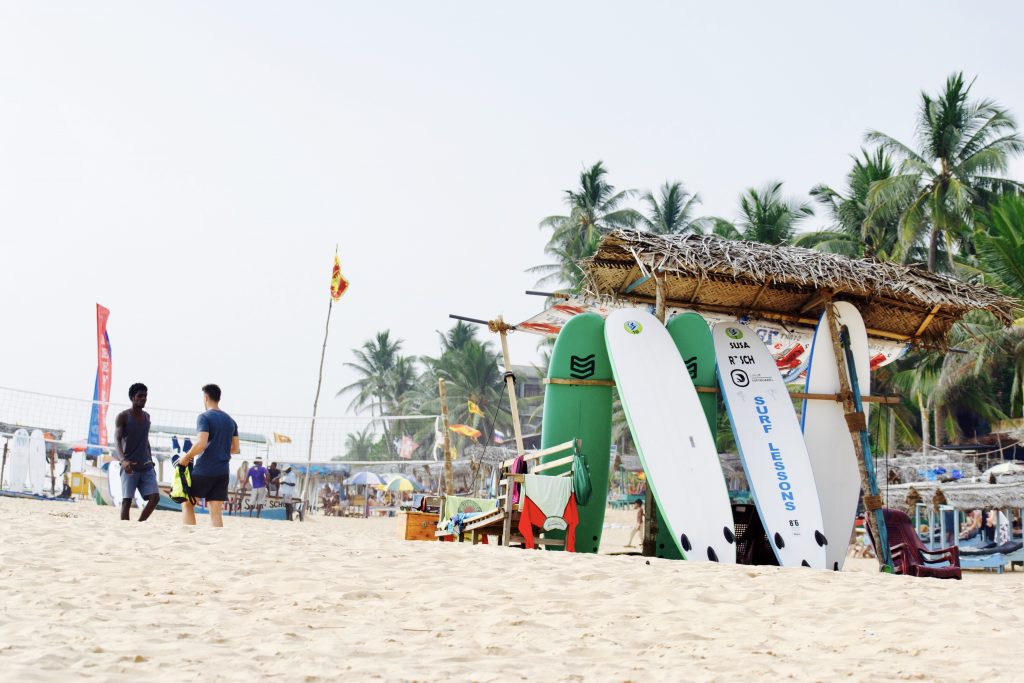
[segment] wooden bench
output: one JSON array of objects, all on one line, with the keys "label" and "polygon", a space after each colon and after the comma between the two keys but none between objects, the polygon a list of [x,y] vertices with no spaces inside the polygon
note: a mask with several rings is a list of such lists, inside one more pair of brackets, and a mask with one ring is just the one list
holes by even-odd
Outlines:
[{"label": "wooden bench", "polygon": [[[471,518],[462,528],[462,533],[458,534],[460,543],[465,540],[465,535],[469,534],[473,544],[478,543],[483,536],[497,535],[499,545],[524,544],[526,539],[519,534],[517,529],[523,502],[513,503],[511,492],[514,484],[523,485],[525,474],[510,471],[516,459],[514,458],[502,462],[500,466],[501,478],[499,482],[498,496],[495,508]],[[574,457],[580,447],[579,440],[572,440],[544,450],[523,454],[523,460],[530,474],[539,474],[568,466],[568,470],[550,476],[572,477],[574,473],[572,468]],[[557,546],[564,547],[564,539],[547,539],[542,537],[534,541],[537,546]],[[452,531],[439,526],[435,536],[442,538],[457,535]],[[566,456],[542,464],[540,459],[569,451]]]}]

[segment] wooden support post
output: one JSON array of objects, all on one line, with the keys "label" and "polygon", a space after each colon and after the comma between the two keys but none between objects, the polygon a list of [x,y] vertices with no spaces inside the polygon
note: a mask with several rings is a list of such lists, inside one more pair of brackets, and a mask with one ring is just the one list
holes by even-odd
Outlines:
[{"label": "wooden support post", "polygon": [[507,340],[507,333],[510,328],[503,320],[500,315],[495,322],[494,326],[499,332],[505,370],[505,380],[508,392],[514,433],[518,455],[523,455],[525,451],[522,438],[522,432],[518,409],[517,399],[515,391],[515,386]]},{"label": "wooden support post", "polygon": [[[865,458],[865,454],[859,435],[865,417],[863,412],[857,410],[854,400],[846,359],[846,355],[841,343],[839,324],[833,305],[830,301],[826,306],[826,312],[831,340],[837,363],[840,387],[840,395],[846,415],[850,433],[858,463],[861,482],[861,489],[868,515],[873,512],[873,508],[867,503],[876,497],[872,496]],[[876,521],[872,520],[870,531],[878,562],[883,569],[886,565],[886,557],[890,554],[883,550]],[[848,543],[850,539],[827,539],[831,543]]]},{"label": "wooden support post", "polygon": [[[3,476],[6,469],[7,460],[8,456],[8,451],[9,441],[5,439],[3,450],[2,459],[0,462],[0,486],[2,486]],[[83,476],[84,479],[84,473]]]},{"label": "wooden support post", "polygon": [[454,495],[454,490],[450,441],[448,410],[445,382],[443,378],[438,378],[441,411],[442,415],[444,462],[444,495]]},{"label": "wooden support post", "polygon": [[[646,483],[645,508],[642,545],[642,556],[656,556],[657,548],[658,523],[657,518],[657,505],[648,479]],[[654,276],[656,291],[656,298],[655,315],[664,325],[666,316],[666,300],[664,289],[663,278],[655,271]]]}]

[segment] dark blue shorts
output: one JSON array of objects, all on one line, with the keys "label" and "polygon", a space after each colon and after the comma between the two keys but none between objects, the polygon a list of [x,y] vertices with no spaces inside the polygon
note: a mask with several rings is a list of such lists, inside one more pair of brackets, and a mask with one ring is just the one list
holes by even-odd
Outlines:
[{"label": "dark blue shorts", "polygon": [[154,494],[159,494],[158,482],[155,471],[155,467],[151,466],[148,468],[128,474],[123,471],[121,473],[122,499],[133,499],[136,489],[144,498]]}]

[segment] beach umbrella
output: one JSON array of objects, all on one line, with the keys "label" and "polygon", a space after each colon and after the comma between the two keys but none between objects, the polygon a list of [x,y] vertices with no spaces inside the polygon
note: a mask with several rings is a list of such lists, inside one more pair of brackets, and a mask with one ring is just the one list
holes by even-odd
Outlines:
[{"label": "beach umbrella", "polygon": [[413,482],[406,478],[402,477],[396,477],[391,479],[383,488],[389,491],[409,492],[417,490],[417,486]]},{"label": "beach umbrella", "polygon": [[347,486],[365,486],[378,485],[384,483],[380,477],[371,471],[362,471],[350,477],[343,482]]}]

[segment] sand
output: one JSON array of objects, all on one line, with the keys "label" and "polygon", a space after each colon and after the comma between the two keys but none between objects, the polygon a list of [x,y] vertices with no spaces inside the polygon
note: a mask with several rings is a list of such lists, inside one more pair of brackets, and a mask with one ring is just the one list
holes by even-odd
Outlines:
[{"label": "sand", "polygon": [[[593,556],[399,540],[398,519],[312,519],[305,524],[228,519],[224,529],[182,528],[177,514],[157,512],[147,524],[119,522],[111,507],[0,499],[0,595],[0,677],[4,680],[182,681],[195,679],[309,681],[358,680],[433,681],[864,680],[887,679],[981,681],[1021,679],[1019,651],[1024,615],[1024,574],[969,574],[962,583],[874,574],[872,561],[856,561],[843,573],[686,563],[624,556]],[[605,550],[616,550],[628,535],[631,511],[613,513]]]}]

